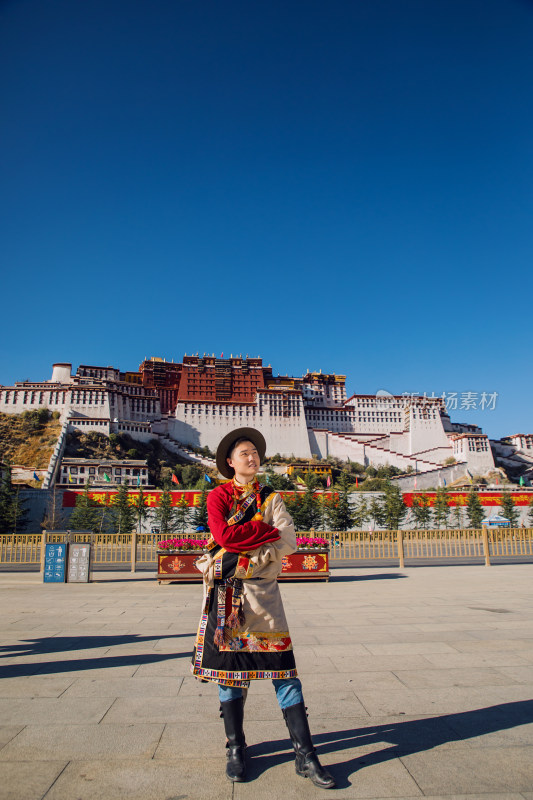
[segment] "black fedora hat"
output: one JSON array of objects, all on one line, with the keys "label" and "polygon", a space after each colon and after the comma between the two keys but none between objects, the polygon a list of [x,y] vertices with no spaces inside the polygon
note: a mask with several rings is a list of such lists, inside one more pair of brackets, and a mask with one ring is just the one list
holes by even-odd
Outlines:
[{"label": "black fedora hat", "polygon": [[237,440],[241,439],[251,441],[257,449],[259,456],[261,462],[264,458],[266,450],[266,442],[264,436],[258,430],[248,427],[244,427],[232,431],[224,436],[217,448],[216,455],[216,464],[219,471],[225,478],[232,478],[234,475],[234,470],[228,464],[226,460],[233,445]]}]

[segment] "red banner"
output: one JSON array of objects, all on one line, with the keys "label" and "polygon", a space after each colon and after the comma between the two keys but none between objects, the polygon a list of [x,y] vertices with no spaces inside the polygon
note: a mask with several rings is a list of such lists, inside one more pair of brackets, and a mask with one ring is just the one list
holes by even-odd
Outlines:
[{"label": "red banner", "polygon": [[[501,506],[502,492],[477,492],[479,499],[482,506]],[[403,498],[406,505],[412,507],[414,497],[423,498],[427,498],[429,507],[434,505],[437,492],[417,492],[415,493],[404,493]],[[466,506],[468,502],[469,492],[447,492],[446,496],[449,506]],[[533,497],[533,493],[519,492],[505,492],[512,497],[515,506],[527,506]]]},{"label": "red banner", "polygon": [[[185,501],[190,508],[200,505],[201,492],[197,490],[184,490],[182,491],[171,491],[172,505],[176,506]],[[102,505],[111,505],[118,492],[105,490],[89,491],[89,498]],[[502,492],[477,492],[482,506],[490,506],[497,507],[501,505]],[[403,494],[403,498],[406,505],[411,507],[415,496],[428,498],[428,504],[433,507],[437,492],[413,492]],[[468,501],[469,492],[447,492],[448,505],[453,506],[459,505],[466,506]],[[83,494],[83,490],[64,490],[62,504],[64,508],[75,508],[77,494]],[[527,506],[533,497],[533,492],[509,492],[516,506]],[[158,507],[162,491],[157,490],[143,492],[147,507]],[[139,491],[130,491],[127,498],[131,504],[135,503],[139,495]],[[337,492],[319,492],[318,498],[326,499],[337,496]],[[297,495],[301,496],[299,492],[283,491],[279,493],[284,497]]]},{"label": "red banner", "polygon": [[[200,505],[201,491],[197,490],[184,490],[182,491],[171,491],[172,505],[177,507],[183,500],[191,507]],[[102,505],[112,505],[118,491],[102,490],[89,491],[89,498],[94,501]],[[65,490],[63,493],[63,499],[62,504],[64,508],[71,508],[75,507],[77,495],[83,494],[83,490]],[[157,507],[163,492],[159,490],[153,490],[151,491],[144,491],[145,504],[149,507]],[[139,490],[128,492],[128,500],[132,505],[136,502],[139,495]],[[331,497],[333,492],[321,492],[317,497]],[[283,497],[298,494],[298,492],[279,492]]]},{"label": "red banner", "polygon": [[[200,505],[201,492],[197,490],[187,490],[185,491],[174,491],[170,492],[172,499],[172,505],[177,507],[183,500],[191,507]],[[88,493],[90,499],[102,505],[111,505],[118,492],[103,490],[103,491],[95,490]],[[143,491],[146,506],[150,507],[157,507],[163,492],[159,490]],[[63,507],[68,508],[75,507],[77,495],[83,494],[83,491],[65,490],[63,494]],[[139,491],[128,492],[128,500],[131,505],[135,504],[139,495]]]}]

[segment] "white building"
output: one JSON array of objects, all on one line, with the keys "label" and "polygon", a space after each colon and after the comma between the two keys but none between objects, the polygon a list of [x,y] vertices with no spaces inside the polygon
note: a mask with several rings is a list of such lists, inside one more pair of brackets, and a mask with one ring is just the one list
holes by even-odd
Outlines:
[{"label": "white building", "polygon": [[73,458],[63,458],[61,463],[56,482],[64,488],[74,485],[84,485],[88,482],[93,487],[97,486],[111,488],[122,484],[135,487],[149,487],[148,469],[146,460],[120,460]]},{"label": "white building", "polygon": [[[418,473],[442,468],[444,462],[453,458],[471,472],[483,473],[495,467],[490,442],[478,426],[451,422],[442,399],[391,395],[387,393],[346,395],[345,376],[309,372],[300,378],[273,376],[271,368],[263,366],[261,358],[235,357],[217,359],[213,356],[186,356],[181,364],[154,358],[142,363],[139,372],[122,372],[113,367],[81,365],[73,376],[70,363],[54,363],[50,381],[17,383],[12,387],[0,386],[0,411],[12,414],[43,407],[59,411],[69,427],[83,432],[128,433],[132,438],[145,441],[157,437],[191,446],[207,446],[214,450],[223,435],[235,427],[246,426],[256,427],[264,433],[269,453],[302,458],[333,456],[375,466],[387,464]],[[533,454],[533,437],[519,434],[504,446]]]}]

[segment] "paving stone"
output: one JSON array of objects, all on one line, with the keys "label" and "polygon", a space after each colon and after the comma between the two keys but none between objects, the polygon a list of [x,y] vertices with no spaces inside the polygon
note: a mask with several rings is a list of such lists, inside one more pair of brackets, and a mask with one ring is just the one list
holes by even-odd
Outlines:
[{"label": "paving stone", "polygon": [[59,753],[67,761],[91,758],[126,759],[137,757],[151,758],[156,750],[164,728],[164,724],[109,724],[105,725],[69,724],[32,724],[27,726],[0,751],[0,761],[17,761],[21,762],[56,761]]},{"label": "paving stone", "polygon": [[[309,712],[310,725],[321,760],[335,772],[342,797],[438,797],[513,800],[533,793],[529,770],[533,740],[533,640],[533,564],[509,567],[460,567],[406,569],[404,580],[369,580],[383,574],[383,569],[338,570],[338,576],[358,579],[321,585],[283,584],[282,589]],[[201,586],[157,587],[151,576],[139,580],[124,573],[105,574],[105,583],[55,589],[20,577],[14,585],[0,573],[0,603],[18,630],[6,625],[0,639],[8,670],[19,670],[20,684],[4,682],[5,691],[23,693],[0,700],[0,716],[5,708],[8,724],[0,728],[0,764],[20,763],[27,770],[40,763],[71,762],[45,798],[60,790],[70,799],[128,795],[168,800],[186,795],[193,800],[205,786],[192,780],[176,795],[173,771],[202,758],[197,777],[212,763],[214,779],[207,769],[210,796],[289,795],[296,798],[332,797],[295,775],[289,738],[269,680],[252,685],[244,715],[251,762],[251,782],[233,787],[224,780],[224,734],[215,685],[198,683],[190,674],[190,657],[200,610]],[[62,695],[29,699],[35,670],[44,688],[67,686]],[[81,761],[94,767],[94,774],[77,771]],[[495,614],[483,608],[510,608],[511,614]],[[483,783],[467,765],[478,762]],[[99,718],[92,703],[103,703],[104,714]],[[128,773],[122,783],[117,778],[117,765]],[[497,758],[510,761],[508,770],[498,767]],[[25,650],[4,649],[21,644]],[[66,601],[71,611],[62,617]],[[71,621],[82,618],[81,628]]]},{"label": "paving stone", "polygon": [[428,642],[403,642],[369,643],[365,645],[368,651],[375,655],[417,654],[436,653],[451,653],[456,652],[455,648],[444,642],[436,641],[430,641]]},{"label": "paving stone", "polygon": [[45,725],[59,722],[70,723],[98,723],[102,718],[113,702],[111,698],[86,698],[82,704],[75,698],[46,698],[29,699],[17,698],[0,698],[0,718],[4,724],[41,724]]},{"label": "paving stone", "polygon": [[533,684],[533,665],[529,666],[514,666],[516,667],[503,666],[498,668],[498,672],[518,683],[524,683]]},{"label": "paving stone", "polygon": [[141,697],[121,697],[117,698],[102,721],[102,725],[121,723],[170,723],[180,720],[185,724],[192,722],[198,722],[218,716],[219,698],[214,691],[211,696],[191,697],[184,696],[172,697],[154,697],[147,700]]},{"label": "paving stone", "polygon": [[[425,670],[421,669],[410,671],[399,670],[394,673],[407,688],[448,687],[465,687],[470,686],[475,687],[484,686],[508,685],[514,683],[513,677],[504,675],[501,670],[489,669],[477,669],[471,672],[460,669],[437,669]],[[530,679],[533,678],[533,667]]]},{"label": "paving stone", "polygon": [[528,666],[528,661],[523,652],[519,654],[510,651],[503,653],[488,651],[481,651],[474,653],[447,653],[433,654],[427,653],[423,656],[429,664],[433,664],[438,668],[449,668],[476,669],[482,667],[519,666]]},{"label": "paving stone", "polygon": [[[358,756],[349,750],[342,753],[342,761],[320,756],[321,760],[328,768],[339,784],[333,796],[343,798],[362,798],[391,797],[404,798],[421,796],[421,792],[399,759],[392,759],[368,768]],[[258,754],[249,761],[249,782],[242,784],[235,784],[234,796],[236,800],[245,800],[252,797],[256,800],[270,800],[274,797],[282,797],[291,800],[302,798],[317,798],[321,800],[332,796],[331,791],[318,789],[308,780],[296,775],[294,769],[294,754],[286,752],[274,753],[270,752],[264,755]]]},{"label": "paving stone", "polygon": [[73,682],[73,678],[33,676],[35,677],[19,677],[5,678],[0,681],[0,698],[7,698],[54,697],[58,697],[64,693]]},{"label": "paving stone", "polygon": [[97,666],[81,666],[74,661],[37,666],[37,673],[39,676],[59,674],[68,675],[69,679],[83,678],[88,679],[108,678],[112,679],[119,678],[130,678],[135,674],[139,668],[139,664],[133,660],[131,664],[114,663],[114,661],[105,667],[105,660],[99,661],[91,662]]},{"label": "paving stone", "polygon": [[[393,688],[401,688],[402,682],[390,671],[356,671],[352,672],[332,673],[327,676],[328,691],[352,691],[372,689],[378,689],[387,690]],[[317,691],[323,694],[324,690],[324,675],[316,672],[302,675],[302,681],[304,692]]]},{"label": "paving stone", "polygon": [[[487,705],[495,705],[502,700],[503,695],[497,691],[498,687],[452,687],[454,688],[412,689],[407,688],[390,690],[386,692],[358,690],[357,696],[367,711],[371,716],[397,715],[402,713],[414,715],[419,714],[439,714],[454,713],[462,711],[466,708],[481,708]],[[520,687],[505,687],[506,691]]]},{"label": "paving stone", "polygon": [[[516,628],[512,628],[505,626],[500,629],[485,630],[477,631],[472,631],[472,638],[480,640],[488,640],[495,641],[501,639],[506,640],[510,640],[510,634],[512,634],[512,641],[521,640],[529,640],[533,639],[533,631]],[[531,647],[531,641],[528,646]]]},{"label": "paving stone", "polygon": [[495,748],[491,747],[469,751],[431,751],[402,756],[402,761],[424,794],[444,794],[501,791],[513,792],[529,791],[533,785],[533,747],[517,747]]},{"label": "paving stone", "polygon": [[429,716],[412,716],[404,715],[381,717],[360,717],[332,718],[323,715],[310,718],[314,741],[320,752],[335,755],[346,749],[356,749],[359,754],[375,753],[386,750],[388,755],[416,752],[430,748],[449,749],[470,749],[470,742],[453,726],[453,715]]},{"label": "paving stone", "polygon": [[23,730],[24,726],[22,725],[0,725],[0,749],[3,747],[15,737]]},{"label": "paving stone", "polygon": [[140,678],[149,677],[185,677],[191,675],[191,655],[187,654],[186,656],[166,658],[138,665],[134,676]]},{"label": "paving stone", "polygon": [[0,783],[2,800],[40,800],[65,768],[67,761],[55,761],[46,762],[0,762]]},{"label": "paving stone", "polygon": [[109,800],[113,798],[126,797],[130,800],[180,800],[185,797],[194,800],[227,800],[231,800],[233,793],[232,784],[225,778],[225,756],[215,759],[189,759],[175,765],[149,759],[138,759],[127,761],[102,760],[73,762],[66,768],[47,795],[45,800]]},{"label": "paving stone", "polygon": [[77,678],[64,694],[64,698],[75,697],[133,697],[138,696],[146,698],[161,697],[172,697],[177,696],[183,679],[178,677],[164,678],[111,678],[106,676],[101,678]]},{"label": "paving stone", "polygon": [[339,672],[353,672],[360,671],[364,672],[379,671],[391,671],[397,669],[427,669],[431,667],[431,663],[427,659],[426,655],[382,655],[376,656],[369,653],[365,655],[349,656],[344,654],[343,649],[339,649],[339,652],[333,653],[330,657]]},{"label": "paving stone", "polygon": [[507,637],[501,639],[493,638],[489,640],[468,641],[462,640],[449,643],[460,652],[471,653],[491,651],[516,651],[519,653],[524,650],[531,649],[531,641],[527,639],[512,639]]},{"label": "paving stone", "polygon": [[[185,727],[183,722],[166,723],[164,729],[153,758],[171,764],[179,763],[183,759],[198,758],[199,754],[206,758],[223,758],[225,754],[225,738],[223,722],[216,713],[200,722],[194,723],[188,721]],[[248,742],[250,725],[246,719],[245,724],[245,733]],[[262,725],[270,724],[263,721]],[[282,720],[281,725],[285,727]]]}]

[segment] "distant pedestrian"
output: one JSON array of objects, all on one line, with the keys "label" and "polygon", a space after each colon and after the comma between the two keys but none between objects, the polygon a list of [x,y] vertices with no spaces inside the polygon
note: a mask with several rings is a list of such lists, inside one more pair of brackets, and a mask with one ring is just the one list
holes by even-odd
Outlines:
[{"label": "distant pedestrian", "polygon": [[296,753],[296,772],[322,788],[335,788],[335,781],[320,763],[311,738],[300,680],[297,675],[293,649],[277,581],[282,568],[282,558],[296,551],[296,538],[293,522],[279,494],[257,481],[256,476],[266,449],[264,437],[254,428],[240,428],[226,435],[219,444],[216,456],[218,471],[230,480],[209,493],[207,503],[209,528],[212,536],[208,544],[209,552],[196,562],[204,577],[204,604],[193,657],[192,671],[199,679],[218,683],[220,704],[227,740],[226,776],[232,781],[244,781],[246,776],[246,746],[243,726],[245,694],[252,680],[271,679]]}]

